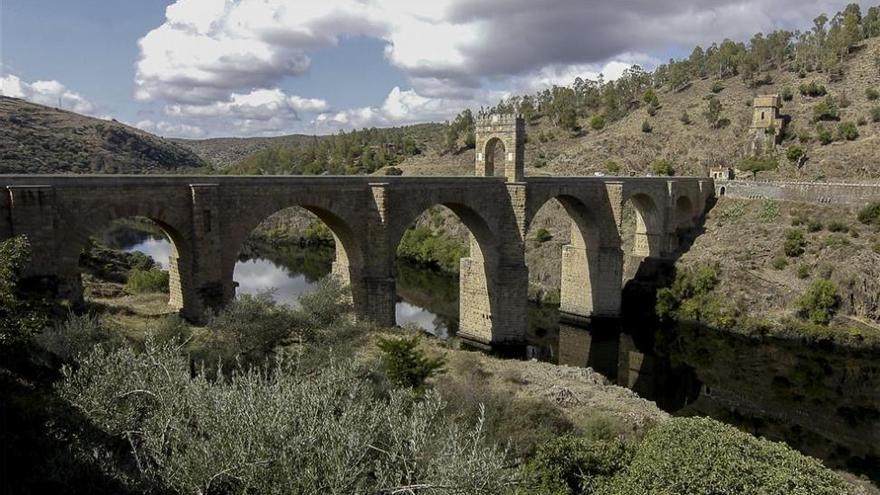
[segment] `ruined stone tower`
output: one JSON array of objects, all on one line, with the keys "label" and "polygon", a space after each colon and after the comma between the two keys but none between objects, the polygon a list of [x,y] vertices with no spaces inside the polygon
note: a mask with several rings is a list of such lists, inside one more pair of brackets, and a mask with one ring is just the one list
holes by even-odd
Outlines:
[{"label": "ruined stone tower", "polygon": [[775,95],[763,95],[755,97],[753,104],[753,117],[749,132],[749,140],[746,151],[748,155],[759,155],[773,150],[781,137],[784,121],[778,112],[781,106],[780,97]]},{"label": "ruined stone tower", "polygon": [[524,152],[525,124],[522,115],[493,115],[477,120],[475,131],[476,151],[475,176],[494,176],[496,167],[502,167],[501,163],[495,163],[497,147],[501,146],[503,153],[503,170],[508,182],[521,182],[524,177]]}]

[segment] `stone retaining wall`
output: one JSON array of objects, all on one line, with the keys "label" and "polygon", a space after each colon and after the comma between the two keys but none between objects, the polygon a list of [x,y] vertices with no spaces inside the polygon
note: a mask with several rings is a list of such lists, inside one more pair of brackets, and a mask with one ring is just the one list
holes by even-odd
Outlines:
[{"label": "stone retaining wall", "polygon": [[837,204],[859,206],[875,201],[880,201],[880,184],[858,183],[839,183],[748,181],[734,180],[728,181],[720,180],[715,183],[717,197],[728,197],[752,199],[768,199],[823,204]]}]

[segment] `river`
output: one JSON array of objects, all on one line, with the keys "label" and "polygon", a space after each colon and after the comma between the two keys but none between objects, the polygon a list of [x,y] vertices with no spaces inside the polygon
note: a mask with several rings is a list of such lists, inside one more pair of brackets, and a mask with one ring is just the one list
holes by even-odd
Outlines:
[{"label": "river", "polygon": [[[555,307],[530,305],[528,343],[518,355],[568,366],[589,366],[605,375],[610,381],[630,388],[672,414],[710,416],[769,439],[784,441],[794,448],[823,460],[829,466],[869,476],[875,483],[880,482],[880,352],[765,337],[752,338],[692,325],[661,327],[652,322],[620,320],[579,327],[560,324]],[[303,247],[295,245],[267,250],[251,247],[236,264],[234,274],[239,294],[252,294],[272,287],[275,300],[291,305],[330,271],[334,250],[330,247]],[[398,262],[398,301],[396,305],[398,324],[414,324],[442,339],[455,338],[458,314],[458,278]],[[166,265],[171,246],[163,239],[145,238],[122,247],[130,251],[141,251]]]}]

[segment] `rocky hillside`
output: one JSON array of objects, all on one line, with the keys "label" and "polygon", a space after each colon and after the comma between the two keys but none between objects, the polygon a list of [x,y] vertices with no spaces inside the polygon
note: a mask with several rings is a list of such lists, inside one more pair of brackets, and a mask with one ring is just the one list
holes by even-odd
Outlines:
[{"label": "rocky hillside", "polygon": [[193,152],[210,165],[217,169],[225,169],[240,162],[244,159],[266,149],[274,147],[296,147],[321,137],[294,134],[274,137],[240,138],[233,137],[202,139],[198,140],[190,139],[171,138],[170,141]]},{"label": "rocky hillside", "polygon": [[151,134],[114,121],[102,120],[28,102],[19,99],[0,96],[0,173],[158,173],[182,170],[192,170],[204,166],[203,160],[189,150]]}]

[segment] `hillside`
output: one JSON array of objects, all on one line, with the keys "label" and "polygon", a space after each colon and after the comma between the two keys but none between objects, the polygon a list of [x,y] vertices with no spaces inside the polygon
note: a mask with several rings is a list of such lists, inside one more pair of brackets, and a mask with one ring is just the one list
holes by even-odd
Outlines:
[{"label": "hillside", "polygon": [[28,102],[19,99],[0,96],[0,173],[157,173],[202,167],[205,163],[192,152],[166,140],[118,122],[102,120]]},{"label": "hillside", "polygon": [[248,157],[266,149],[274,147],[297,147],[317,138],[313,136],[295,134],[275,137],[237,138],[233,137],[202,139],[192,139],[170,138],[169,141],[189,150],[216,169],[224,169],[239,162]]}]

